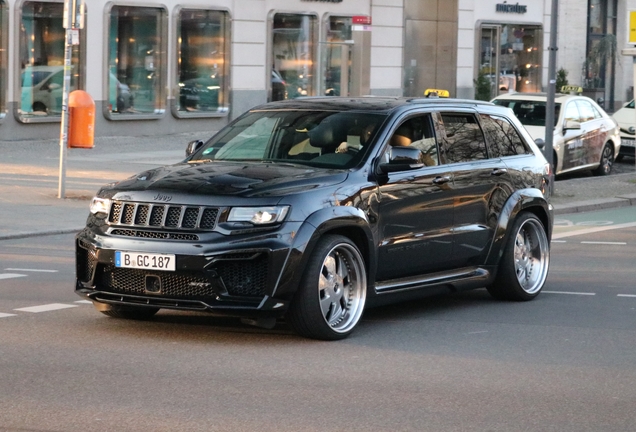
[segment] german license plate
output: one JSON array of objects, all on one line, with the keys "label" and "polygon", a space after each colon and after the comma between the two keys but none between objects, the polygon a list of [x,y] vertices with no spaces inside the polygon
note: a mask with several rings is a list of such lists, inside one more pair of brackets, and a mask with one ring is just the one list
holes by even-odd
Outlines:
[{"label": "german license plate", "polygon": [[176,260],[175,255],[171,254],[141,253],[117,251],[115,253],[115,266],[123,268],[149,269],[153,270],[172,271],[176,271]]},{"label": "german license plate", "polygon": [[633,139],[622,138],[621,140],[621,144],[622,146],[631,147],[635,147],[636,145],[636,141]]}]

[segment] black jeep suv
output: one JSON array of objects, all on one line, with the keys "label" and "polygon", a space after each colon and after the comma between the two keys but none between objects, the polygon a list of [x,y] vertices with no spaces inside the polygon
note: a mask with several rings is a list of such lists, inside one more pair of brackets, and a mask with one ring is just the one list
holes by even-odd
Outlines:
[{"label": "black jeep suv", "polygon": [[536,298],[547,279],[553,214],[549,199],[551,176],[550,167],[526,131],[509,109],[482,102],[449,99],[365,98],[328,98],[301,99],[269,103],[250,110],[206,141],[189,142],[184,162],[147,171],[101,189],[92,201],[86,227],[76,236],[76,293],[91,300],[98,310],[111,317],[149,318],[161,308],[205,312],[246,318],[248,322],[271,327],[281,316],[300,335],[325,340],[345,338],[354,330],[367,306],[431,293],[486,287],[495,298],[521,301]]}]

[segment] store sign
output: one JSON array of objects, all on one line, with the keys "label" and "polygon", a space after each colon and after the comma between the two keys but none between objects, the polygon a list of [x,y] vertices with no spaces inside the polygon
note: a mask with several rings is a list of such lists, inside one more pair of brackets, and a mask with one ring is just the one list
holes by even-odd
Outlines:
[{"label": "store sign", "polygon": [[628,16],[628,43],[631,44],[636,44],[636,10],[630,10]]},{"label": "store sign", "polygon": [[527,5],[520,5],[519,3],[513,4],[507,4],[507,2],[502,3],[496,4],[496,11],[498,12],[509,13],[514,13],[523,14],[527,12]]}]

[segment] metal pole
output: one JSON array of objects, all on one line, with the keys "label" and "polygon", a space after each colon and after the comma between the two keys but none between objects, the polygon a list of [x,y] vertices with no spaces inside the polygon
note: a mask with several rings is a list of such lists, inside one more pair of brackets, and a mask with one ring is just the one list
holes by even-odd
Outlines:
[{"label": "metal pole", "polygon": [[65,5],[66,23],[64,65],[63,91],[62,96],[62,112],[60,138],[60,159],[59,170],[58,193],[58,198],[62,199],[65,198],[65,187],[66,165],[67,154],[69,113],[68,102],[71,85],[72,43],[73,26],[75,9],[75,0],[65,0]]},{"label": "metal pole", "polygon": [[550,35],[548,75],[548,87],[546,109],[546,118],[544,154],[548,163],[553,166],[552,173],[555,170],[553,156],[553,138],[555,122],[555,105],[556,83],[556,62],[557,40],[558,0],[552,0]]}]

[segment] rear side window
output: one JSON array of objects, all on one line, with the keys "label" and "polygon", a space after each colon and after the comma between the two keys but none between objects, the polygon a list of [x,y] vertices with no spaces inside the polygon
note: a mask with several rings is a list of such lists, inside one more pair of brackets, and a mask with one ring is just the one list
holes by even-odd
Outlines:
[{"label": "rear side window", "polygon": [[582,100],[577,100],[576,103],[578,107],[581,118],[581,122],[591,121],[597,118],[592,105],[588,101]]},{"label": "rear side window", "polygon": [[489,147],[491,157],[501,157],[518,155],[523,154],[530,154],[531,150],[520,136],[517,131],[508,120],[502,117],[483,114],[480,117]]},{"label": "rear side window", "polygon": [[442,139],[444,149],[448,163],[465,162],[484,159],[488,157],[484,136],[475,116],[471,114],[459,113],[442,113],[441,115],[444,132]]}]

